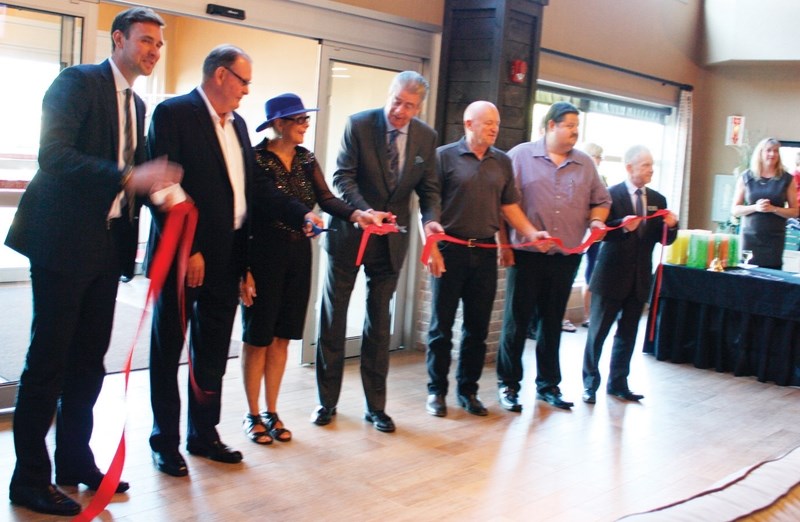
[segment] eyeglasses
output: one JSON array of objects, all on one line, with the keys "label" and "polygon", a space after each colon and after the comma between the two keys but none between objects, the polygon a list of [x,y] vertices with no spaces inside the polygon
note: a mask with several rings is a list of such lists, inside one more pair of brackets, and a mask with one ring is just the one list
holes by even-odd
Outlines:
[{"label": "eyeglasses", "polygon": [[299,125],[303,125],[309,122],[310,122],[311,116],[309,115],[302,115],[304,116],[286,117],[280,119],[282,119],[292,121],[297,124]]},{"label": "eyeglasses", "polygon": [[223,66],[226,70],[236,77],[241,83],[243,87],[248,87],[251,83],[251,81],[245,79],[228,67],[227,66]]}]

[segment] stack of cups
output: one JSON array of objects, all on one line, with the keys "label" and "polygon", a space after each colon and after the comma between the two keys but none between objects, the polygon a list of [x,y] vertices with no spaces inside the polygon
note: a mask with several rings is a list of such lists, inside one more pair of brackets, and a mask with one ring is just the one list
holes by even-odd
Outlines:
[{"label": "stack of cups", "polygon": [[678,230],[676,240],[667,247],[665,258],[666,263],[677,265],[686,265],[691,231],[689,230]]},{"label": "stack of cups", "polygon": [[710,261],[714,258],[714,244],[711,232],[707,230],[691,230],[690,233],[686,266],[693,268],[705,269],[710,265]]},{"label": "stack of cups", "polygon": [[724,267],[734,267],[738,265],[739,251],[739,243],[737,235],[724,233],[715,234],[715,243],[717,250],[716,257],[720,259]]}]

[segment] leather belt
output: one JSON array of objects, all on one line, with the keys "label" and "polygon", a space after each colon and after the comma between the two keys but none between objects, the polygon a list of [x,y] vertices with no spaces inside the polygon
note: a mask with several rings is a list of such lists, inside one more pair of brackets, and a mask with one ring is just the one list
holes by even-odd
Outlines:
[{"label": "leather belt", "polygon": [[461,236],[454,234],[449,233],[447,234],[455,238],[460,239],[467,242],[467,245],[462,245],[470,248],[474,248],[476,244],[495,244],[496,241],[494,236],[483,238],[469,238]]}]

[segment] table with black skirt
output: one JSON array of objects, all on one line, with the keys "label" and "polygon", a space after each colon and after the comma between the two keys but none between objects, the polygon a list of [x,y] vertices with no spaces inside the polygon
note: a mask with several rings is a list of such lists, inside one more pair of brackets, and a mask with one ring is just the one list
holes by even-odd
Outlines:
[{"label": "table with black skirt", "polygon": [[[655,319],[650,313],[644,351],[655,355],[656,359],[678,363],[692,363],[695,367],[733,373],[738,376],[755,376],[760,382],[773,382],[779,385],[800,386],[800,278],[796,274],[769,269],[753,268],[748,269],[736,268],[720,272],[715,272],[672,265],[664,265],[660,292]],[[654,339],[650,340],[654,319],[655,323]]]}]

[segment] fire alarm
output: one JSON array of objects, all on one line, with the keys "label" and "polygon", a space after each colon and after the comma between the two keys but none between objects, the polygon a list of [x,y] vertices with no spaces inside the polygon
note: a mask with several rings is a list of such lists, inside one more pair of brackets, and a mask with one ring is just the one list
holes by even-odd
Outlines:
[{"label": "fire alarm", "polygon": [[512,83],[521,84],[525,82],[527,75],[528,66],[526,62],[522,60],[514,60],[511,62],[510,73],[510,78],[509,78]]}]

